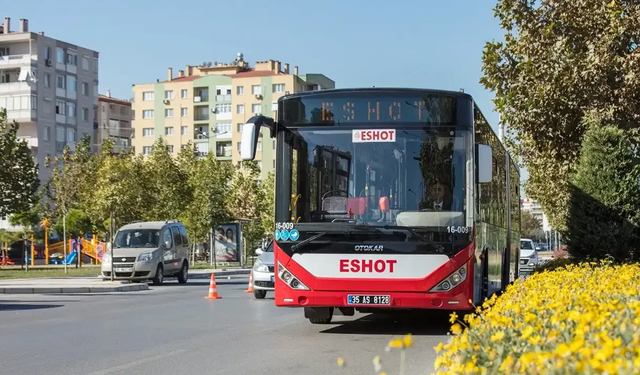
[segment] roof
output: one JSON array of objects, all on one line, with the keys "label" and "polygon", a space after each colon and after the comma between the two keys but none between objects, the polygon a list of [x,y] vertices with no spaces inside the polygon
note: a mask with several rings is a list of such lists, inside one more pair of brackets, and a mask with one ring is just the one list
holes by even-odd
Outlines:
[{"label": "roof", "polygon": [[269,70],[261,71],[260,71],[250,70],[252,71],[247,71],[234,74],[232,74],[226,75],[233,78],[246,78],[257,77],[274,76],[280,74],[277,72]]},{"label": "roof", "polygon": [[121,105],[131,106],[133,102],[127,101],[129,100],[115,98],[100,94],[99,93],[99,98],[98,96],[99,101],[108,102]]},{"label": "roof", "polygon": [[123,225],[119,230],[126,229],[124,230],[133,229],[162,229],[165,225],[176,224],[183,224],[182,222],[169,220],[167,221],[146,221],[134,222]]},{"label": "roof", "polygon": [[278,100],[285,100],[297,97],[312,96],[318,96],[338,94],[377,92],[388,93],[408,93],[412,92],[415,94],[425,94],[446,95],[460,97],[472,98],[470,94],[457,91],[452,91],[421,88],[397,87],[366,87],[364,88],[350,88],[330,89],[326,89],[310,91],[305,91],[293,93],[289,95],[283,96]]},{"label": "roof", "polygon": [[192,76],[187,76],[174,78],[171,80],[162,81],[161,83],[165,83],[182,82],[186,82],[193,81],[199,78],[200,78],[204,76],[196,75],[190,75]]}]

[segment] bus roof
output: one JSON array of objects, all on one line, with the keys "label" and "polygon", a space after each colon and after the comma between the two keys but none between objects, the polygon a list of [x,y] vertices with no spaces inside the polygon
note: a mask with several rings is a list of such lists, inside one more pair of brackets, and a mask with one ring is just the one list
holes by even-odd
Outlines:
[{"label": "bus roof", "polygon": [[448,96],[461,97],[473,100],[471,95],[463,92],[431,89],[411,88],[385,87],[372,87],[368,88],[362,87],[364,88],[351,88],[327,89],[312,91],[303,91],[282,96],[277,100],[279,101],[308,96],[317,96],[339,94],[352,93],[356,94],[361,93],[370,93],[374,92],[387,93],[401,92],[405,93],[445,95]]}]

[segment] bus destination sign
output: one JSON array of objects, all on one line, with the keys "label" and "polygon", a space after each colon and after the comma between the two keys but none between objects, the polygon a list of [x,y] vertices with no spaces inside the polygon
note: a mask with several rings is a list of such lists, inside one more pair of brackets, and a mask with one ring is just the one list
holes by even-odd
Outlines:
[{"label": "bus destination sign", "polygon": [[412,94],[391,96],[378,93],[374,94],[368,93],[351,93],[349,94],[303,96],[286,99],[281,102],[282,117],[287,124],[296,125],[314,124],[323,125],[337,125],[351,123],[355,124],[378,123],[414,123],[452,125],[456,122],[456,98],[452,96],[436,95],[418,95]]}]

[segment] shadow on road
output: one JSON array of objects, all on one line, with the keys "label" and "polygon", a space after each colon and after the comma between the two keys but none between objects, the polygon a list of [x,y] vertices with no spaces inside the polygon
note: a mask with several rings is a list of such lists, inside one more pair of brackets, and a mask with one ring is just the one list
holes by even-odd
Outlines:
[{"label": "shadow on road", "polygon": [[334,322],[331,324],[339,323],[333,327],[320,331],[320,333],[339,334],[361,334],[404,335],[410,333],[413,335],[446,335],[451,325],[448,320],[448,315],[437,311],[426,311],[428,312],[406,313],[370,314],[356,320],[339,322],[342,316],[334,316]]},{"label": "shadow on road", "polygon": [[23,311],[43,309],[47,309],[60,307],[65,306],[62,304],[37,304],[25,303],[21,304],[15,303],[8,303],[0,302],[0,312],[5,311]]}]

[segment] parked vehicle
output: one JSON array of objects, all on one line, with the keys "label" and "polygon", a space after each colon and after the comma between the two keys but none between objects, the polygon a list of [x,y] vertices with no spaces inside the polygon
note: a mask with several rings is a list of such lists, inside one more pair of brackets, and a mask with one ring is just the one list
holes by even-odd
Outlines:
[{"label": "parked vehicle", "polygon": [[273,248],[273,242],[271,241],[265,250],[259,249],[255,250],[258,257],[253,267],[253,289],[255,298],[260,299],[265,299],[267,291],[273,291],[274,289],[275,268],[274,263],[275,262]]},{"label": "parked vehicle", "polygon": [[522,274],[528,273],[532,273],[535,268],[539,262],[538,254],[533,240],[529,239],[521,239],[520,244],[520,270]]},{"label": "parked vehicle", "polygon": [[[104,280],[110,279],[113,268],[114,279],[136,281],[151,280],[155,286],[163,283],[165,277],[177,277],[179,283],[186,283],[188,278],[189,260],[189,241],[185,225],[177,220],[167,220],[169,221],[137,222],[130,223],[120,228],[114,236],[112,251],[109,244],[102,260],[102,276]],[[113,250],[113,258],[110,254]]]}]

